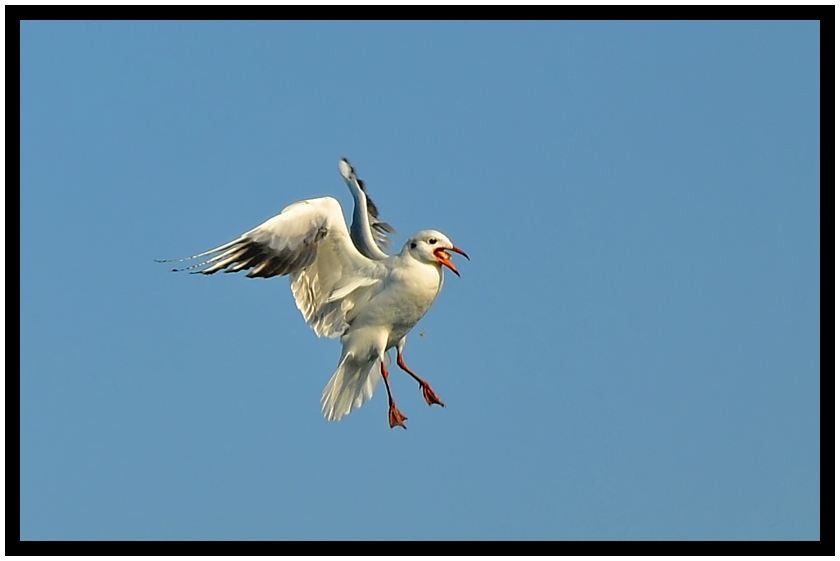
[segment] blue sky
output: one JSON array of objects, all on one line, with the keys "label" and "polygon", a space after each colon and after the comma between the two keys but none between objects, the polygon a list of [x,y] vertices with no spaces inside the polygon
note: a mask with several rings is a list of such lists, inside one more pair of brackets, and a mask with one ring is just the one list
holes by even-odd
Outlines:
[{"label": "blue sky", "polygon": [[[520,23],[25,22],[21,23],[20,538],[39,539],[820,539],[819,26],[818,22],[566,22]],[[448,408],[428,408],[411,379],[395,370],[392,385],[409,430],[388,429],[385,389],[338,424],[321,417],[319,397],[337,362],[340,344],[314,335],[295,308],[286,279],[252,280],[240,275],[176,275],[153,259],[187,256],[228,241],[301,199],[331,194],[349,211],[352,201],[336,167],[340,157],[349,158],[402,243],[417,229],[438,228],[471,255],[409,338],[405,361],[431,383]]]}]

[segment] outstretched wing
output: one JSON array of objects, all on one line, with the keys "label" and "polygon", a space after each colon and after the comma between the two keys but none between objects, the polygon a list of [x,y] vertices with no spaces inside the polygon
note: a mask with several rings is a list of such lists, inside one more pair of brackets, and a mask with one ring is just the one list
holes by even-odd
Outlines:
[{"label": "outstretched wing", "polygon": [[372,259],[385,259],[392,243],[391,235],[398,233],[391,225],[380,219],[379,212],[366,190],[363,181],[357,177],[355,170],[345,157],[339,161],[339,169],[354,198],[355,206],[353,214],[353,221],[350,228],[350,235],[352,240],[361,253]]},{"label": "outstretched wing", "polygon": [[380,219],[379,211],[367,192],[364,185],[363,181],[357,178],[360,187],[366,196],[369,225],[374,238],[379,248],[385,252],[390,251],[390,246],[392,242],[391,235],[397,233],[395,229],[388,223]]},{"label": "outstretched wing", "polygon": [[204,261],[177,271],[196,269],[192,273],[212,274],[221,271],[228,272],[249,271],[246,276],[266,278],[289,275],[295,302],[307,322],[319,336],[337,337],[343,334],[359,306],[368,301],[378,290],[388,270],[383,264],[365,257],[352,244],[339,202],[330,196],[293,203],[277,215],[231,242],[186,259],[208,257]]}]

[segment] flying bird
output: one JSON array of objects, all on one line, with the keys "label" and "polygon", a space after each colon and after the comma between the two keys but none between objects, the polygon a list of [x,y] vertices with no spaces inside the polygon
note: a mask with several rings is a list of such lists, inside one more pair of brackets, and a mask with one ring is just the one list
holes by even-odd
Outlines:
[{"label": "flying bird", "polygon": [[388,367],[390,349],[396,348],[398,366],[416,380],[427,403],[445,406],[428,383],[413,372],[405,363],[403,357],[407,334],[428,311],[441,291],[444,279],[443,266],[460,276],[450,252],[469,258],[465,252],[453,244],[446,235],[436,230],[423,230],[410,237],[397,255],[387,255],[389,235],[397,232],[382,219],[350,163],[343,158],[339,163],[339,170],[354,198],[353,220],[348,230],[339,201],[329,196],[292,203],[278,214],[234,240],[213,249],[177,261],[205,258],[202,262],[177,270],[208,275],[221,271],[228,273],[245,271],[250,278],[289,277],[293,297],[305,320],[319,337],[341,338],[342,350],[338,365],[321,396],[322,413],[329,421],[338,421],[372,397],[380,379],[384,380],[388,397],[388,418],[390,427],[405,427],[406,416],[398,409],[390,387]]}]

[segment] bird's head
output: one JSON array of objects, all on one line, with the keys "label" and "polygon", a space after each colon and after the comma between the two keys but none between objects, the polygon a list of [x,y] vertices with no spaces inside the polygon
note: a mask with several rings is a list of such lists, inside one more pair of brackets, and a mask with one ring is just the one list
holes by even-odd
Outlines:
[{"label": "bird's head", "polygon": [[436,230],[424,230],[415,234],[406,242],[405,249],[416,259],[421,262],[447,267],[460,277],[460,274],[450,260],[451,256],[448,252],[454,252],[460,254],[469,259],[466,253],[458,247],[454,246],[447,236]]}]

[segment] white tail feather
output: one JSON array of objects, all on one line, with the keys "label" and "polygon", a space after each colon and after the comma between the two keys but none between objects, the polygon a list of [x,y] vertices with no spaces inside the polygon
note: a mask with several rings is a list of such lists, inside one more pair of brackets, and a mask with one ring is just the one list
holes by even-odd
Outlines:
[{"label": "white tail feather", "polygon": [[[345,354],[341,359],[335,372],[325,387],[321,397],[322,411],[326,419],[330,421],[338,421],[372,397],[381,378],[378,357],[373,359],[366,358],[360,359],[351,354]],[[389,357],[386,353],[386,366]]]}]

